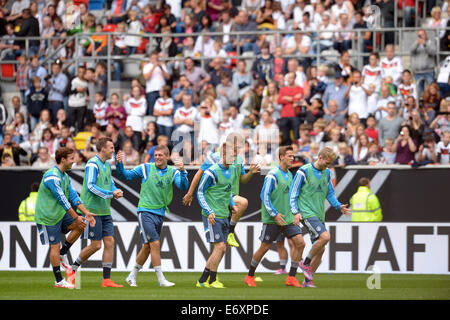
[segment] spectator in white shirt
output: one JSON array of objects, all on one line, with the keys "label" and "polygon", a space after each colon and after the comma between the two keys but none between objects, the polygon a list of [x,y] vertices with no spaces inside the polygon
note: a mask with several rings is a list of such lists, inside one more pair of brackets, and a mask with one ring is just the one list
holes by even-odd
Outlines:
[{"label": "spectator in white shirt", "polygon": [[142,24],[138,18],[137,19],[138,14],[136,11],[132,10],[128,12],[128,14],[129,20],[127,34],[124,41],[127,47],[127,55],[135,54],[141,42],[141,36],[139,35],[133,35],[135,34],[139,34],[143,29],[143,28]]},{"label": "spectator in white shirt", "polygon": [[[319,33],[318,37],[320,42],[320,51],[326,50],[330,49],[333,45],[334,32],[332,32],[336,30],[336,25],[332,24],[331,21],[330,15],[327,13],[323,13],[321,23],[319,24],[318,29],[319,31],[323,31],[325,30],[330,32],[323,32]],[[316,50],[317,46],[317,40],[315,40],[312,45],[314,50]]]},{"label": "spectator in white shirt", "polygon": [[335,35],[335,40],[333,46],[335,49],[341,53],[349,50],[352,46],[352,38],[353,32],[344,32],[340,30],[353,30],[353,25],[349,19],[349,15],[345,13],[341,13],[339,17],[339,21],[336,26],[337,31]]},{"label": "spectator in white shirt", "polygon": [[137,86],[134,86],[131,92],[132,96],[125,95],[123,98],[124,102],[124,106],[126,110],[127,114],[126,127],[132,127],[133,131],[132,141],[134,149],[138,150],[140,146],[142,139],[142,133],[144,126],[143,118],[146,114],[147,108],[147,102],[145,98],[141,93],[141,89]]},{"label": "spectator in white shirt", "polygon": [[428,23],[428,28],[432,28],[436,29],[436,37],[437,39],[442,38],[445,34],[446,33],[445,28],[447,25],[447,20],[443,18],[441,18],[442,11],[440,7],[436,6],[432,8],[431,13],[431,18]]},{"label": "spectator in white shirt", "polygon": [[331,13],[332,23],[337,24],[338,21],[341,14],[344,13],[348,15],[349,21],[353,23],[354,8],[352,2],[350,1],[339,0],[335,0],[335,4],[331,6]]},{"label": "spectator in white shirt", "polygon": [[309,12],[311,18],[314,14],[314,9],[309,3],[308,5],[306,0],[296,0],[294,9],[293,10],[293,18],[294,22],[293,29],[295,30],[303,21],[303,16],[304,12]]},{"label": "spectator in white shirt", "polygon": [[196,55],[208,57],[212,57],[215,56],[214,51],[214,40],[210,37],[212,36],[205,34],[201,34],[197,39],[195,43],[193,54]]},{"label": "spectator in white shirt", "polygon": [[199,130],[197,138],[197,141],[207,141],[211,150],[215,150],[215,149],[219,144],[218,126],[220,119],[220,115],[219,110],[215,104],[213,96],[206,96],[203,101],[198,108],[198,112],[195,118],[195,122],[199,122]]},{"label": "spectator in white shirt", "polygon": [[159,134],[166,135],[169,139],[170,144],[173,128],[173,122],[174,106],[173,101],[171,97],[171,86],[165,85],[160,91],[160,96],[157,100],[154,107],[154,111],[153,115],[157,118],[156,123],[158,130]]},{"label": "spectator in white shirt", "polygon": [[438,160],[439,163],[448,165],[450,162],[449,163],[450,151],[450,131],[444,131],[442,135],[442,139],[436,146],[436,152]]},{"label": "spectator in white shirt", "polygon": [[385,58],[381,59],[380,64],[382,71],[382,78],[384,79],[389,76],[392,77],[394,83],[397,87],[400,83],[403,70],[403,65],[402,61],[399,57],[395,57],[395,53],[394,46],[390,44],[386,46],[385,50],[386,56]]},{"label": "spectator in white shirt", "polygon": [[370,113],[374,114],[377,121],[378,121],[387,116],[388,112],[388,103],[390,102],[394,102],[395,104],[395,99],[391,94],[390,90],[388,86],[384,84],[384,85],[381,86],[381,95],[378,100],[376,105],[376,109],[374,110],[369,110],[369,114]]},{"label": "spectator in white shirt", "polygon": [[153,115],[154,104],[159,97],[159,92],[164,85],[166,84],[166,80],[169,80],[171,76],[168,72],[167,66],[159,61],[159,54],[157,51],[153,51],[150,55],[150,62],[144,66],[143,71],[143,76],[146,81],[146,88],[147,112],[148,115]]},{"label": "spectator in white shirt", "polygon": [[40,147],[39,147],[37,155],[39,155],[37,159],[32,165],[33,168],[49,168],[57,164],[56,163],[55,161],[50,155],[47,147],[42,146]]},{"label": "spectator in white shirt", "polygon": [[237,132],[239,133],[241,132],[243,128],[243,124],[245,117],[243,114],[239,113],[239,108],[236,106],[230,106],[229,111],[230,109],[230,121],[232,125],[233,131],[233,132]]},{"label": "spectator in white shirt", "polygon": [[177,127],[174,132],[175,134],[175,138],[180,140],[185,138],[190,139],[193,145],[194,125],[194,121],[197,113],[196,109],[192,107],[192,99],[191,94],[185,93],[182,98],[183,103],[183,107],[177,109],[174,115],[174,123]]},{"label": "spectator in white shirt", "polygon": [[97,122],[101,127],[101,131],[105,131],[108,123],[108,119],[106,119],[106,110],[108,106],[108,105],[104,98],[103,92],[99,91],[95,93],[95,100],[96,102],[93,107],[94,116],[96,120],[96,124]]},{"label": "spectator in white shirt", "polygon": [[349,98],[348,109],[348,114],[357,113],[361,122],[365,124],[365,122],[368,116],[368,107],[367,98],[373,93],[373,89],[367,87],[363,83],[363,79],[360,70],[355,70],[352,74],[353,79],[352,84],[348,89],[345,96]]},{"label": "spectator in white shirt", "polygon": [[377,108],[377,104],[382,80],[381,77],[381,69],[379,65],[379,57],[378,53],[371,53],[369,57],[369,64],[364,66],[362,71],[362,75],[364,79],[364,84],[374,89],[373,93],[368,98],[368,108],[369,114],[374,114]]}]

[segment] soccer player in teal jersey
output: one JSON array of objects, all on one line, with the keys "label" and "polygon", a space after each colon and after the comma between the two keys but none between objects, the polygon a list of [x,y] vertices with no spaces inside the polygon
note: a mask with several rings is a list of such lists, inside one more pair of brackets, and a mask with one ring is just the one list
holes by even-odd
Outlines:
[{"label": "soccer player in teal jersey", "polygon": [[[112,178],[110,160],[114,152],[114,145],[111,139],[107,137],[101,137],[96,144],[97,154],[87,162],[85,170],[85,175],[81,194],[81,198],[88,209],[96,214],[96,226],[85,228],[82,238],[91,240],[90,244],[81,251],[72,268],[76,272],[79,266],[102,247],[102,241],[104,245],[102,260],[103,274],[102,287],[124,287],[113,282],[110,277],[114,253],[114,229],[110,206],[111,200],[113,198],[117,199],[123,196],[122,190],[116,188]],[[74,284],[74,276],[69,279]]]},{"label": "soccer player in teal jersey", "polygon": [[176,285],[165,279],[161,268],[160,245],[160,235],[162,228],[164,217],[172,200],[173,194],[173,184],[183,191],[187,191],[189,183],[187,176],[187,172],[182,161],[175,162],[176,167],[166,165],[170,157],[170,150],[165,146],[156,146],[154,154],[155,162],[142,164],[131,170],[124,169],[123,160],[124,153],[120,150],[116,157],[116,167],[120,177],[126,180],[141,179],[141,184],[140,197],[138,205],[138,214],[139,228],[143,245],[136,258],[136,264],[131,272],[125,280],[130,286],[137,287],[136,280],[137,274],[151,254],[151,259],[160,287],[168,287]]},{"label": "soccer player in teal jersey", "polygon": [[290,271],[285,283],[287,286],[302,287],[296,278],[296,274],[305,244],[303,238],[299,215],[294,216],[291,211],[289,205],[289,190],[292,183],[292,173],[288,170],[292,165],[294,157],[292,147],[286,146],[280,148],[278,152],[280,162],[279,166],[271,170],[266,176],[260,197],[262,202],[261,211],[263,226],[260,238],[262,244],[252,257],[248,274],[244,280],[245,284],[251,287],[256,287],[254,274],[257,267],[264,256],[278,237],[281,234],[291,240],[293,245],[291,252],[291,266]]},{"label": "soccer player in teal jersey", "polygon": [[[55,154],[55,158],[57,165],[46,171],[39,186],[35,212],[35,220],[39,233],[41,244],[50,244],[50,260],[55,277],[55,282],[54,286],[58,288],[74,288],[74,286],[65,280],[62,276],[60,270],[60,264],[71,246],[78,239],[86,225],[84,221],[88,221],[93,226],[95,226],[94,214],[86,208],[76,192],[72,187],[67,171],[71,169],[74,162],[74,150],[64,147],[58,149]],[[61,247],[61,233],[67,234],[70,230],[70,232],[62,248]],[[66,276],[69,277],[73,272],[66,261]],[[86,218],[79,216],[72,207],[78,208],[84,214]]]},{"label": "soccer player in teal jersey", "polygon": [[303,262],[301,261],[299,265],[305,275],[305,279],[301,286],[306,287],[316,287],[313,283],[313,274],[320,265],[322,256],[325,250],[325,246],[329,242],[330,236],[325,226],[325,198],[336,209],[347,215],[352,214],[347,204],[341,204],[336,198],[330,176],[330,170],[327,168],[333,163],[337,156],[330,147],[325,147],[319,152],[318,159],[313,163],[307,164],[299,168],[295,176],[289,192],[289,201],[292,213],[301,220],[303,225],[308,230],[313,245],[308,255]]},{"label": "soccer player in teal jersey", "polygon": [[[236,206],[237,210],[231,214],[230,227],[229,236],[228,234],[227,242],[230,246],[239,247],[239,244],[236,240],[234,234],[235,227],[238,222],[247,208],[248,206],[248,201],[245,197],[239,196],[239,184],[241,183],[245,184],[249,182],[254,174],[260,172],[261,167],[257,164],[251,164],[248,172],[246,174],[242,157],[238,155],[241,148],[239,141],[235,135],[231,135],[226,139],[230,145],[233,144],[237,149],[235,158],[232,165],[235,171],[236,177],[232,189],[234,202]],[[191,205],[193,198],[193,194],[199,183],[205,171],[215,164],[219,163],[221,158],[220,152],[216,152],[208,156],[200,168],[195,175],[186,194],[183,198],[183,204],[189,206]]]},{"label": "soccer player in teal jersey", "polygon": [[221,150],[221,159],[219,163],[212,166],[204,172],[198,189],[197,196],[202,209],[202,218],[207,242],[213,243],[213,251],[208,259],[203,273],[197,282],[196,287],[217,288],[224,288],[224,286],[217,278],[217,273],[218,267],[227,249],[227,239],[229,231],[229,206],[234,212],[237,208],[233,200],[232,191],[233,184],[236,174],[232,164],[235,159],[235,149],[231,144],[223,143]]}]

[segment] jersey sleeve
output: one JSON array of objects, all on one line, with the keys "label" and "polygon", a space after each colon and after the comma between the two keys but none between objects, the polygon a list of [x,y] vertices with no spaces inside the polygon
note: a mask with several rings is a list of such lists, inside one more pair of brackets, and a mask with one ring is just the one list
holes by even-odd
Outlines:
[{"label": "jersey sleeve", "polygon": [[83,203],[77,192],[76,192],[72,186],[72,185],[69,179],[69,200],[72,205],[76,208]]},{"label": "jersey sleeve", "polygon": [[185,191],[187,191],[189,187],[189,182],[187,176],[188,174],[186,170],[182,171],[176,170],[174,170],[173,177],[173,181],[178,189]]},{"label": "jersey sleeve", "polygon": [[207,171],[212,165],[217,163],[219,161],[216,158],[215,154],[212,154],[208,155],[203,163],[202,162],[201,168],[203,172]]},{"label": "jersey sleeve", "polygon": [[276,180],[276,176],[274,174],[270,173],[264,178],[264,183],[260,196],[264,206],[270,215],[270,216],[275,217],[278,213],[277,211],[272,204],[270,197],[271,197],[271,194],[275,187],[277,182]]},{"label": "jersey sleeve", "polygon": [[305,182],[307,178],[306,173],[302,168],[300,168],[294,177],[293,182],[291,186],[289,191],[289,195],[290,207],[293,214],[297,214],[300,213],[298,206],[298,202],[297,200],[300,194],[301,189]]},{"label": "jersey sleeve", "polygon": [[146,172],[147,172],[145,166],[147,164],[142,164],[136,167],[131,170],[126,170],[124,167],[123,162],[119,163],[116,162],[116,169],[120,177],[125,180],[132,180],[140,178],[145,180],[147,179]]},{"label": "jersey sleeve", "polygon": [[214,171],[208,169],[204,172],[199,185],[197,193],[197,197],[201,206],[208,214],[208,215],[213,212],[213,211],[207,202],[206,203],[205,193],[209,187],[215,185],[217,178],[214,172]]},{"label": "jersey sleeve", "polygon": [[70,203],[70,202],[65,195],[61,186],[61,181],[59,177],[55,175],[49,175],[44,178],[44,186],[51,191],[51,192],[60,205],[67,211],[71,209],[72,207]]},{"label": "jersey sleeve", "polygon": [[328,190],[326,198],[331,205],[337,210],[339,210],[341,205],[342,205],[337,199],[335,195],[334,188],[331,181],[331,176],[330,171],[331,170],[327,169],[327,170]]},{"label": "jersey sleeve", "polygon": [[91,162],[87,164],[85,169],[86,171],[85,177],[87,180],[87,186],[88,190],[97,196],[104,199],[108,199],[113,198],[113,191],[103,189],[99,187],[95,184],[98,176],[98,169],[97,164]]}]

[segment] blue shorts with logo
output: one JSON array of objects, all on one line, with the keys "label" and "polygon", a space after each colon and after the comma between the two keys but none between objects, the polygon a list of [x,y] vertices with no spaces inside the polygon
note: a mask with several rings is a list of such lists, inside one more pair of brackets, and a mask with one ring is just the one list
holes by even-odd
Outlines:
[{"label": "blue shorts with logo", "polygon": [[208,220],[209,219],[202,214],[202,219],[204,227],[207,242],[213,243],[218,242],[222,242],[227,243],[227,238],[229,233],[230,227],[229,219],[227,218],[225,219],[215,218],[215,224],[211,225]]},{"label": "blue shorts with logo", "polygon": [[81,234],[81,239],[98,240],[102,240],[103,237],[110,236],[114,236],[114,229],[113,220],[111,215],[106,215],[104,216],[94,216],[96,223],[94,227],[91,227],[88,222],[82,236]]},{"label": "blue shorts with logo", "polygon": [[160,236],[162,228],[164,216],[159,215],[148,212],[143,211],[138,213],[138,222],[141,239],[142,243],[148,243],[160,240]]},{"label": "blue shorts with logo", "polygon": [[43,245],[50,244],[57,244],[61,243],[61,233],[65,234],[71,231],[67,228],[75,221],[67,212],[60,221],[56,225],[50,226],[43,225],[37,224],[40,240]]},{"label": "blue shorts with logo", "polygon": [[260,235],[259,240],[265,243],[273,243],[274,241],[278,241],[279,237],[283,236],[289,239],[298,234],[302,234],[302,230],[300,226],[294,225],[292,222],[291,224],[282,226],[275,224],[263,224],[262,230]]},{"label": "blue shorts with logo", "polygon": [[314,243],[319,237],[323,232],[327,231],[325,224],[317,217],[314,216],[312,217],[301,220],[303,225],[310,235],[311,242]]}]

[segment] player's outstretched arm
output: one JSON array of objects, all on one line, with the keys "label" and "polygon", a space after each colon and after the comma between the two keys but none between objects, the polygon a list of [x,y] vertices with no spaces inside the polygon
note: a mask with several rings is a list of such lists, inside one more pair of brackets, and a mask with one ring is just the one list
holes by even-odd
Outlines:
[{"label": "player's outstretched arm", "polygon": [[248,183],[251,179],[253,175],[261,171],[261,168],[259,164],[251,164],[248,172],[240,176],[240,181],[243,185],[244,184]]},{"label": "player's outstretched arm", "polygon": [[183,201],[183,205],[188,206],[190,206],[192,203],[193,199],[193,195],[202,177],[203,173],[204,173],[202,169],[199,169],[195,175],[189,187],[188,191],[181,201]]},{"label": "player's outstretched arm", "polygon": [[146,178],[145,163],[140,165],[136,167],[131,170],[126,170],[124,167],[123,162],[124,154],[122,150],[119,150],[116,156],[116,168],[117,172],[122,179],[127,180],[132,180],[140,178]]}]

